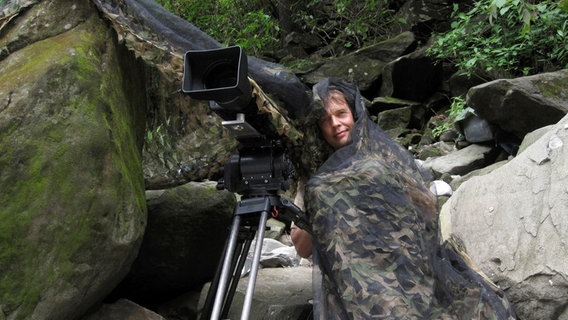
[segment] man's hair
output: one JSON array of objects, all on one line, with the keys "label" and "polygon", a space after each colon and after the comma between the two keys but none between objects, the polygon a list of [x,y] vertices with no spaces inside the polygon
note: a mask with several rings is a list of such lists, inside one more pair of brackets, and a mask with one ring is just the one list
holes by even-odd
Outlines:
[{"label": "man's hair", "polygon": [[338,98],[333,97],[333,93],[337,94],[345,99],[354,118],[355,120],[356,115],[354,103],[354,99],[353,98],[350,102],[350,96],[352,95],[347,94],[343,91],[336,87],[330,87],[325,98],[326,101],[331,101],[338,100]]}]

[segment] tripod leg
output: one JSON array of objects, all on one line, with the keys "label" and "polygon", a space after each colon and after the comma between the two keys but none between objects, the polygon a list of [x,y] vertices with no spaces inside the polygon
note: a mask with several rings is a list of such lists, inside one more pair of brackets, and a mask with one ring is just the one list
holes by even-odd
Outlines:
[{"label": "tripod leg", "polygon": [[227,250],[229,245],[230,238],[227,238],[225,242],[224,249],[219,262],[216,269],[215,275],[212,281],[209,289],[200,315],[199,320],[209,320],[211,315],[213,306],[214,298],[218,289],[219,285],[219,280],[221,276],[222,269],[224,258],[227,254]]},{"label": "tripod leg", "polygon": [[223,263],[223,267],[221,273],[221,275],[215,297],[214,305],[212,310],[211,319],[215,320],[219,319],[220,314],[223,303],[225,299],[225,294],[227,290],[227,286],[229,281],[229,276],[231,272],[230,268],[231,268],[233,257],[235,250],[239,231],[240,223],[240,216],[236,215],[233,219],[233,225],[232,225],[228,244]]},{"label": "tripod leg", "polygon": [[221,315],[222,319],[226,319],[229,313],[232,303],[240,278],[241,278],[243,269],[247,259],[248,254],[251,244],[252,239],[246,239],[243,244],[238,247],[236,252],[240,253],[238,257],[234,257],[234,263],[232,269],[232,276],[229,288],[226,294]]},{"label": "tripod leg", "polygon": [[248,320],[253,297],[255,284],[260,262],[260,258],[262,250],[262,246],[266,224],[268,215],[268,211],[265,210],[261,212],[259,226],[257,231],[255,249],[252,263],[250,275],[242,311],[241,316],[241,320]]}]

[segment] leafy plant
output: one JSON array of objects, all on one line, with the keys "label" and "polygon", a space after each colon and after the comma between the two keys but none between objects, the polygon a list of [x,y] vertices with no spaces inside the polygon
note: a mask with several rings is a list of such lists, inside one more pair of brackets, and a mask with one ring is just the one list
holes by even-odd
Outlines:
[{"label": "leafy plant", "polygon": [[306,3],[298,1],[296,5],[292,7],[293,15],[293,19],[297,25],[300,25],[306,32],[314,34],[320,37],[324,44],[329,44],[338,43],[348,49],[355,49],[360,48],[375,40],[385,38],[388,33],[389,28],[400,22],[394,19],[394,11],[390,9],[388,0],[370,0],[366,1],[346,0],[336,0],[323,2],[320,0],[311,0]]},{"label": "leafy plant", "polygon": [[433,45],[429,48],[428,53],[440,60],[449,60],[468,75],[475,74],[481,76],[485,75],[491,78],[520,76],[555,70],[568,67],[568,11],[562,9],[557,1],[547,0],[534,3],[527,0],[479,0],[468,12],[462,12],[456,4],[452,16],[451,30],[446,33],[436,35]]},{"label": "leafy plant", "polygon": [[441,124],[437,125],[432,129],[432,133],[435,138],[438,138],[443,132],[447,131],[453,127],[456,122],[464,119],[467,114],[475,111],[471,108],[467,107],[465,99],[458,96],[453,98],[449,110],[445,114],[440,117],[442,120]]},{"label": "leafy plant", "polygon": [[261,55],[262,51],[273,49],[278,43],[280,31],[277,19],[268,14],[260,1],[232,0],[193,0],[189,1],[169,0],[156,0],[160,4],[173,13],[189,21],[201,30],[225,45],[240,45],[250,55]]},{"label": "leafy plant", "polygon": [[160,124],[155,127],[151,129],[147,128],[146,132],[145,141],[145,146],[156,145],[165,148],[171,149],[172,147],[170,143],[170,139],[167,132],[167,128],[170,124],[170,118],[168,118],[164,125]]},{"label": "leafy plant", "polygon": [[568,0],[561,0],[559,4],[559,8],[565,12],[568,12]]},{"label": "leafy plant", "polygon": [[263,10],[248,12],[244,15],[244,29],[232,29],[232,32],[228,36],[233,38],[235,43],[240,45],[244,48],[252,49],[252,52],[259,54],[263,49],[272,48],[277,45],[278,42],[279,26],[276,20],[269,15],[264,13]]}]

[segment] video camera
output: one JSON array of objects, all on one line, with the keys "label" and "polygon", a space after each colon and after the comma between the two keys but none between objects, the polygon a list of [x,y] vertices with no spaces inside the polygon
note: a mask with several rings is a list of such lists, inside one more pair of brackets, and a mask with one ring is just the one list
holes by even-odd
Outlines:
[{"label": "video camera", "polygon": [[218,180],[217,189],[225,189],[246,196],[276,195],[279,190],[286,191],[289,186],[289,179],[293,171],[293,167],[286,152],[284,144],[278,136],[267,127],[268,121],[267,115],[259,113],[254,94],[248,76],[248,60],[241,47],[237,46],[217,49],[189,51],[184,56],[183,86],[182,91],[194,99],[203,100],[209,100],[210,109],[219,115],[223,120],[222,125],[234,134],[239,143],[239,154],[231,156],[223,169],[223,178]]},{"label": "video camera", "polygon": [[[223,169],[223,177],[218,180],[217,189],[224,189],[241,194],[242,198],[235,207],[231,231],[224,250],[223,261],[220,265],[213,280],[202,310],[201,319],[213,319],[226,318],[254,236],[255,231],[257,239],[263,239],[268,215],[274,208],[283,209],[281,216],[293,221],[302,228],[309,230],[309,226],[303,212],[292,202],[279,196],[278,191],[288,189],[293,167],[283,142],[274,129],[266,113],[259,112],[257,102],[263,103],[267,101],[255,101],[265,95],[257,91],[261,88],[252,88],[251,82],[248,78],[248,61],[242,49],[237,46],[219,49],[195,51],[189,51],[185,54],[182,91],[199,100],[209,100],[209,107],[223,119],[222,124],[234,134],[239,143],[239,153],[230,157]],[[248,285],[243,306],[241,319],[248,319],[256,277],[259,268],[262,246],[260,240],[255,246]],[[256,218],[259,226],[254,228],[252,222]]]}]

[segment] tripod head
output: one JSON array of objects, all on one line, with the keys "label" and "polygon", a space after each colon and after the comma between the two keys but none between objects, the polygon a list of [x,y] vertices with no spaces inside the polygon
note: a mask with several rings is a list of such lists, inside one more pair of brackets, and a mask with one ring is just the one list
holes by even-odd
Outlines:
[{"label": "tripod head", "polygon": [[277,195],[279,191],[286,191],[289,187],[289,178],[293,169],[286,152],[280,140],[269,140],[259,139],[259,141],[247,141],[242,144],[238,154],[231,156],[224,167],[224,176],[218,182],[218,189],[226,189],[233,192],[236,192],[246,197],[251,196]]}]

